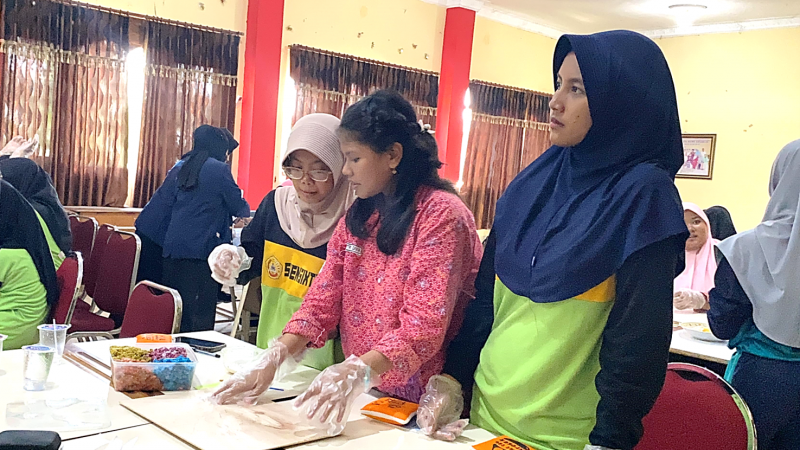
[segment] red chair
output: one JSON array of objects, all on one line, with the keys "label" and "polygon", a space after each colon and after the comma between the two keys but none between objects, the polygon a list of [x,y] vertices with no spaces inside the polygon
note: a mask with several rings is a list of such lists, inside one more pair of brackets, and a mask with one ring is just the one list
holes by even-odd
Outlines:
[{"label": "red chair", "polygon": [[98,223],[94,218],[88,217],[82,217],[73,214],[69,216],[71,235],[72,233],[72,250],[79,252],[83,255],[84,260],[88,262],[90,258],[96,235],[98,231]]},{"label": "red chair", "polygon": [[91,256],[87,260],[85,267],[84,280],[85,292],[89,297],[95,298],[95,289],[98,277],[99,269],[104,254],[110,237],[115,229],[112,225],[104,224],[99,227],[95,238]]},{"label": "red chair", "polygon": [[133,337],[145,333],[154,333],[171,334],[179,332],[182,314],[182,301],[179,293],[175,290],[149,281],[145,280],[136,285],[128,301],[119,336],[121,338]]},{"label": "red chair", "polygon": [[714,450],[752,450],[757,448],[755,426],[749,409],[739,395],[726,381],[710,370],[692,364],[670,363],[668,369],[665,384],[652,410],[643,420],[644,435],[635,450],[680,450],[691,449]]},{"label": "red chair", "polygon": [[132,233],[113,229],[104,247],[98,256],[101,247],[96,246],[93,253],[93,261],[96,256],[100,259],[95,267],[97,277],[92,298],[96,306],[103,312],[107,313],[112,317],[105,317],[77,308],[72,320],[72,331],[107,331],[115,334],[120,331],[115,329],[117,325],[122,323],[129,297],[133,289],[138,267],[141,244],[139,237]]},{"label": "red chair", "polygon": [[74,256],[70,256],[65,259],[56,273],[59,291],[59,296],[54,315],[55,320],[59,324],[70,324],[80,293],[80,287],[82,282],[83,270],[83,259],[80,252],[75,252]]}]

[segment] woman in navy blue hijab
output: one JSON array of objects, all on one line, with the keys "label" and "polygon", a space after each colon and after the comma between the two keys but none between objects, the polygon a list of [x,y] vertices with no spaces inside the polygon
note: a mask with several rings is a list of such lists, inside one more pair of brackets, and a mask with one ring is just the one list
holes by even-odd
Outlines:
[{"label": "woman in navy blue hijab", "polygon": [[477,282],[477,298],[470,304],[460,336],[451,344],[445,369],[468,389],[474,382],[470,420],[481,428],[522,441],[540,450],[632,449],[642,436],[642,418],[648,413],[660,391],[665,377],[671,333],[673,277],[688,234],[674,177],[682,162],[681,134],[674,86],[667,62],[655,43],[642,35],[627,31],[613,31],[584,36],[566,35],[557,42],[553,66],[555,93],[550,103],[552,147],[518,175],[498,202],[495,224],[489,237]]}]

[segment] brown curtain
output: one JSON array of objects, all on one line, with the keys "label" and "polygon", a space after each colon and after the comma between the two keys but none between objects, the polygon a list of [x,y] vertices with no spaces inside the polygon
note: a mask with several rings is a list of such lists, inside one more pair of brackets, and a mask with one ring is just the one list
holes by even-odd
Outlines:
[{"label": "brown curtain", "polygon": [[0,128],[4,142],[19,134],[27,138],[39,135],[40,151],[33,158],[50,173],[62,202],[67,205],[94,206],[123,206],[127,190],[127,89],[124,62],[128,44],[128,18],[118,15],[74,5],[41,0],[3,0],[3,48],[4,57],[2,99],[4,109]]},{"label": "brown curtain", "polygon": [[474,81],[469,84],[473,116],[467,144],[467,150],[461,195],[474,214],[478,229],[491,228],[497,200],[516,175],[549,147],[549,130],[546,123],[549,116],[549,95],[536,92],[516,89]]},{"label": "brown curtain", "polygon": [[150,22],[147,26],[145,91],[140,148],[135,182],[133,207],[143,207],[163,181],[168,171],[183,154],[191,150],[193,130],[204,123],[234,130],[238,63],[239,37],[232,34],[225,34],[186,28],[174,25]]},{"label": "brown curtain", "polygon": [[411,102],[420,120],[435,129],[436,111],[438,96],[438,74],[384,63],[292,44],[290,48],[290,75],[296,84],[297,96],[295,112],[292,123],[305,115],[312,113],[327,113],[341,117],[347,107],[377,89],[390,89],[398,92]]}]

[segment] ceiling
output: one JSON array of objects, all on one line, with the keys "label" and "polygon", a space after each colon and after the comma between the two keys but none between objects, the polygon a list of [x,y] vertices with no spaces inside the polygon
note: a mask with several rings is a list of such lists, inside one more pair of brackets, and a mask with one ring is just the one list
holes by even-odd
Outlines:
[{"label": "ceiling", "polygon": [[[612,29],[631,29],[653,36],[662,36],[716,32],[732,32],[753,29],[793,26],[800,26],[800,0],[483,0],[462,0],[463,5],[477,9],[479,14],[516,26],[556,37],[563,33],[589,33]],[[700,4],[708,8],[698,10],[691,25],[684,22],[679,26],[674,8],[670,10],[669,6],[676,4]],[[447,0],[451,4],[459,1]]]}]

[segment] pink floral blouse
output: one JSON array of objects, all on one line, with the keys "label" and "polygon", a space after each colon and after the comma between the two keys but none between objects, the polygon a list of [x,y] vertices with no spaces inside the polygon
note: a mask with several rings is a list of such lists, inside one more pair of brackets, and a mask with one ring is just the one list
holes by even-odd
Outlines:
[{"label": "pink floral blouse", "polygon": [[[465,307],[474,295],[474,283],[483,249],[476,232],[473,215],[457,196],[440,190],[423,187],[417,195],[417,214],[404,243],[395,255],[387,256],[380,251],[376,242],[377,226],[368,239],[355,238],[347,229],[343,217],[328,244],[327,258],[322,270],[309,289],[300,308],[285,327],[284,332],[301,335],[311,340],[310,346],[320,348],[338,327],[345,355],[363,355],[372,350],[378,350],[393,363],[393,369],[383,374],[379,390],[396,397],[415,402],[419,400],[429,378],[442,371],[445,350],[460,328]],[[377,212],[371,220],[377,221]]]}]

